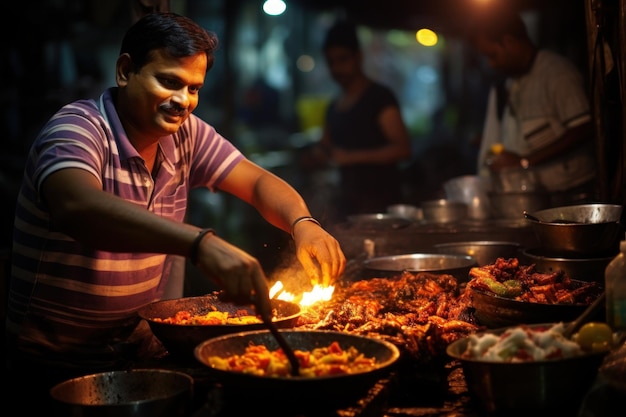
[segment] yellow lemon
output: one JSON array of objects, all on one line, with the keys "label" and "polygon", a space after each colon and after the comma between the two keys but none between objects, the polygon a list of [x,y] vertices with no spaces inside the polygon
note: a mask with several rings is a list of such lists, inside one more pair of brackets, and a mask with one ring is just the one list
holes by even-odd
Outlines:
[{"label": "yellow lemon", "polygon": [[584,350],[593,351],[605,350],[611,347],[613,335],[611,327],[607,324],[602,322],[591,322],[583,325],[579,330],[575,336],[574,339]]}]

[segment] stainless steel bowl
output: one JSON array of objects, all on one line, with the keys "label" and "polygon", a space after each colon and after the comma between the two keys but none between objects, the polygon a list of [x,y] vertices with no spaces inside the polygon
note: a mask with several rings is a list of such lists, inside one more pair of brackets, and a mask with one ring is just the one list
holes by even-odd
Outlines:
[{"label": "stainless steel bowl", "polygon": [[186,416],[192,409],[193,380],[191,376],[182,372],[159,369],[136,369],[106,372],[88,375],[67,380],[54,386],[50,391],[56,410],[50,415],[93,417],[137,417],[141,416],[162,417]]},{"label": "stainless steel bowl", "polygon": [[513,191],[509,192],[492,192],[488,193],[490,200],[494,218],[517,219],[522,219],[524,210],[529,212],[544,209],[549,207],[549,194],[544,192],[532,191]]},{"label": "stainless steel bowl", "polygon": [[416,253],[414,254],[407,254],[386,256],[371,258],[363,261],[363,274],[366,278],[383,277],[391,277],[396,276],[406,271],[415,273],[420,272],[427,272],[452,275],[461,282],[467,282],[469,271],[472,267],[477,266],[477,260],[470,255],[438,254]]},{"label": "stainless steel bowl", "polygon": [[619,222],[622,214],[622,206],[618,205],[600,203],[565,206],[530,212],[530,214],[540,221],[529,220],[541,247],[550,253],[570,258],[575,257],[587,257],[608,256],[616,254],[619,249],[619,240],[624,237],[623,227]]},{"label": "stainless steel bowl", "polygon": [[468,207],[465,203],[457,201],[453,201],[445,199],[439,199],[437,200],[433,200],[422,202],[421,205],[423,216],[423,220],[436,223],[446,223],[463,220],[468,217]]},{"label": "stainless steel bowl", "polygon": [[481,266],[492,264],[498,258],[514,258],[519,257],[521,250],[521,246],[518,242],[496,241],[468,241],[464,242],[457,242],[443,243],[434,245],[435,249],[440,253],[447,254],[454,254],[469,255],[476,259],[478,265]]},{"label": "stainless steel bowl", "polygon": [[400,229],[409,226],[412,221],[396,214],[386,213],[373,213],[369,214],[359,214],[349,215],[347,218],[349,224],[354,227],[358,228],[380,230],[387,230]]},{"label": "stainless steel bowl", "polygon": [[[532,415],[539,412],[543,415],[577,415],[584,397],[593,384],[606,352],[589,353],[574,358],[528,362],[491,362],[479,359],[469,359],[462,356],[468,345],[468,338],[462,338],[448,345],[446,352],[452,358],[461,362],[464,374],[470,394],[489,413],[505,416],[516,415]],[[550,327],[556,323],[545,323],[530,326],[533,328]],[[504,328],[488,332],[498,335],[507,330]]]},{"label": "stainless steel bowl", "polygon": [[522,251],[522,256],[528,261],[524,263],[531,263],[535,265],[537,271],[549,273],[561,270],[572,279],[583,281],[594,281],[603,284],[605,268],[614,256],[590,257],[581,257],[577,258],[565,257],[550,252],[540,248],[527,249]]}]

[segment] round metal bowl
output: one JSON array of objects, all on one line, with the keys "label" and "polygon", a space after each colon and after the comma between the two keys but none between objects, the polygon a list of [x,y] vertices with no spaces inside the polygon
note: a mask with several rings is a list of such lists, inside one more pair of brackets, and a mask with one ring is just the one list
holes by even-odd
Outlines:
[{"label": "round metal bowl", "polygon": [[476,259],[469,255],[451,254],[438,254],[417,253],[409,254],[395,255],[371,258],[363,261],[363,272],[365,278],[386,277],[390,277],[397,276],[405,271],[414,273],[421,272],[427,272],[452,275],[461,282],[467,282],[470,269],[478,264]]},{"label": "round metal bowl", "polygon": [[[467,291],[471,291],[472,305],[475,310],[475,316],[479,323],[489,328],[496,328],[524,324],[533,324],[551,321],[571,321],[580,315],[593,300],[587,303],[567,304],[551,304],[521,301],[510,298],[498,296],[490,292],[468,287]],[[572,280],[570,288],[574,289],[591,283],[576,280]],[[595,295],[599,296],[602,292],[602,288],[598,285]]]},{"label": "round metal bowl", "polygon": [[56,411],[50,415],[93,417],[135,417],[142,416],[161,417],[188,416],[192,409],[193,380],[191,376],[181,372],[158,369],[138,369],[134,370],[114,371],[83,376],[64,381],[51,388],[50,392]]},{"label": "round metal bowl", "polygon": [[594,281],[600,283],[604,283],[604,275],[606,267],[614,256],[589,258],[586,257],[574,258],[563,257],[558,254],[553,254],[541,248],[534,248],[528,249],[522,251],[522,256],[526,258],[527,263],[535,264],[536,271],[547,273],[551,272],[562,271],[572,279],[583,281]]},{"label": "round metal bowl", "polygon": [[380,339],[352,334],[344,332],[319,330],[301,330],[281,329],[280,332],[294,350],[311,351],[316,348],[328,346],[335,341],[345,350],[352,346],[367,357],[375,357],[377,365],[372,369],[362,372],[315,377],[288,376],[282,377],[270,377],[213,368],[207,359],[211,356],[225,357],[244,353],[249,344],[264,345],[270,352],[279,349],[277,341],[269,331],[254,331],[227,335],[205,341],[196,347],[195,356],[198,361],[207,367],[210,374],[223,385],[226,397],[232,396],[236,403],[241,403],[241,393],[246,392],[245,403],[258,408],[258,404],[271,402],[275,407],[287,407],[291,413],[304,407],[309,415],[311,410],[317,407],[335,407],[350,403],[366,394],[379,380],[389,375],[393,367],[400,357],[399,349],[391,343]]},{"label": "round metal bowl", "polygon": [[622,205],[604,204],[582,204],[552,208],[529,213],[540,221],[529,220],[541,247],[551,253],[569,257],[590,257],[615,255],[619,249],[619,240],[625,236],[620,222],[622,210]]},{"label": "round metal bowl", "polygon": [[424,220],[429,222],[438,223],[446,223],[458,221],[466,219],[468,216],[468,207],[465,203],[457,201],[453,201],[445,199],[437,199],[439,200],[434,200],[422,202],[421,206]]},{"label": "round metal bowl", "polygon": [[391,215],[406,219],[412,221],[418,221],[423,219],[423,214],[422,209],[416,206],[408,204],[395,204],[387,207],[387,213]]},{"label": "round metal bowl", "polygon": [[[571,358],[530,362],[491,362],[480,359],[470,359],[463,356],[470,338],[466,337],[449,344],[445,352],[452,358],[460,361],[470,395],[487,413],[501,415],[530,415],[538,412],[542,415],[577,415],[583,398],[593,384],[606,352],[590,353]],[[533,328],[547,328],[557,323],[544,323],[529,326]],[[487,332],[499,335],[507,329],[503,328]]]},{"label": "round metal bowl", "polygon": [[[154,302],[139,310],[138,314],[143,319],[147,321],[153,333],[161,342],[170,354],[184,358],[194,359],[194,348],[200,343],[210,338],[227,334],[245,331],[266,329],[263,323],[204,325],[188,325],[165,323],[155,320],[172,317],[180,311],[188,311],[193,315],[205,314],[211,311],[220,311],[232,313],[243,313],[247,315],[256,315],[256,311],[253,305],[242,305],[221,300],[218,294],[211,294],[202,296],[165,300]],[[277,328],[291,328],[295,326],[302,310],[298,304],[282,300],[271,300],[272,306],[276,314],[273,320]]]},{"label": "round metal bowl", "polygon": [[517,258],[520,254],[521,246],[518,242],[496,241],[467,241],[465,242],[457,242],[443,243],[434,245],[435,249],[440,253],[445,254],[459,254],[472,256],[476,261],[478,266],[482,266],[492,264],[498,258]]},{"label": "round metal bowl", "polygon": [[384,213],[373,213],[371,214],[361,214],[349,215],[347,218],[350,225],[359,228],[382,230],[394,229],[398,229],[406,227],[410,225],[413,221],[396,214]]},{"label": "round metal bowl", "polygon": [[497,218],[514,219],[519,219],[523,218],[523,211],[529,212],[544,209],[549,206],[549,194],[544,192],[532,191],[511,191],[509,192],[492,192],[488,193],[490,200],[492,209],[493,217]]}]

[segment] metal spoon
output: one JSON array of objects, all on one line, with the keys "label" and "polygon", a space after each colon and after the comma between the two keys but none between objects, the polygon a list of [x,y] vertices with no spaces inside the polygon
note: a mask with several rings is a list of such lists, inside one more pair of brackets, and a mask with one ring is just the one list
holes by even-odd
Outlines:
[{"label": "metal spoon", "polygon": [[523,212],[524,217],[527,219],[538,222],[542,222],[540,219],[529,213],[525,210]]},{"label": "metal spoon", "polygon": [[[272,319],[271,315],[269,294],[267,293],[267,289],[263,288],[258,288],[258,283],[255,280],[254,284],[257,288],[255,288],[255,295],[253,299],[256,311],[260,315],[263,322],[277,341],[279,345],[289,360],[292,376],[299,376],[299,362],[293,350],[286,340],[275,325]],[[264,299],[265,303],[259,298],[263,296],[268,298]]]},{"label": "metal spoon", "polygon": [[270,331],[279,344],[289,361],[291,368],[291,376],[299,376],[299,362],[293,350],[286,340],[272,321],[271,317],[267,314],[260,313],[261,317],[265,325]]}]

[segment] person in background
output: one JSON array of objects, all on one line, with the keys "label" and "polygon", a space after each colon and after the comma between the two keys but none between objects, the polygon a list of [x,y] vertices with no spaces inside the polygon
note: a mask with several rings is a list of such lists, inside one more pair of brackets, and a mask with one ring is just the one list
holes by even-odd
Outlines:
[{"label": "person in background", "polygon": [[347,21],[338,21],[328,31],[323,44],[323,51],[331,76],[341,89],[341,94],[331,101],[326,111],[322,137],[319,143],[314,147],[312,155],[318,164],[330,163],[338,168],[339,176],[338,194],[336,203],[338,220],[343,220],[349,214],[385,212],[388,205],[400,203],[402,199],[402,177],[399,163],[410,159],[411,149],[408,131],[403,121],[398,100],[390,88],[368,77],[363,68],[363,55],[355,25]]},{"label": "person in background", "polygon": [[596,196],[596,163],[592,121],[589,102],[582,74],[567,58],[545,49],[538,49],[530,39],[525,25],[521,17],[514,13],[499,13],[491,18],[477,19],[471,34],[471,42],[487,60],[489,65],[503,77],[503,81],[493,86],[489,94],[487,109],[478,158],[477,170],[480,175],[515,173],[516,170],[531,172],[538,188],[551,193],[553,206],[594,200]]},{"label": "person in background", "polygon": [[115,66],[116,87],[106,89],[97,100],[80,100],[66,105],[49,119],[30,148],[16,206],[6,327],[8,383],[10,399],[21,407],[40,406],[52,384],[73,376],[119,368],[154,353],[153,335],[136,314],[140,308],[161,298],[168,281],[172,256],[187,257],[234,302],[254,303],[259,311],[270,312],[267,280],[257,259],[220,237],[214,231],[183,223],[189,190],[198,187],[231,194],[252,205],[272,225],[292,235],[296,255],[313,284],[330,285],[342,274],[346,260],[338,241],[321,227],[311,215],[304,200],[288,183],[250,161],[232,143],[218,133],[215,128],[193,114],[208,70],[212,67],[218,38],[185,16],[167,12],[149,13],[131,26],[125,34]]}]

